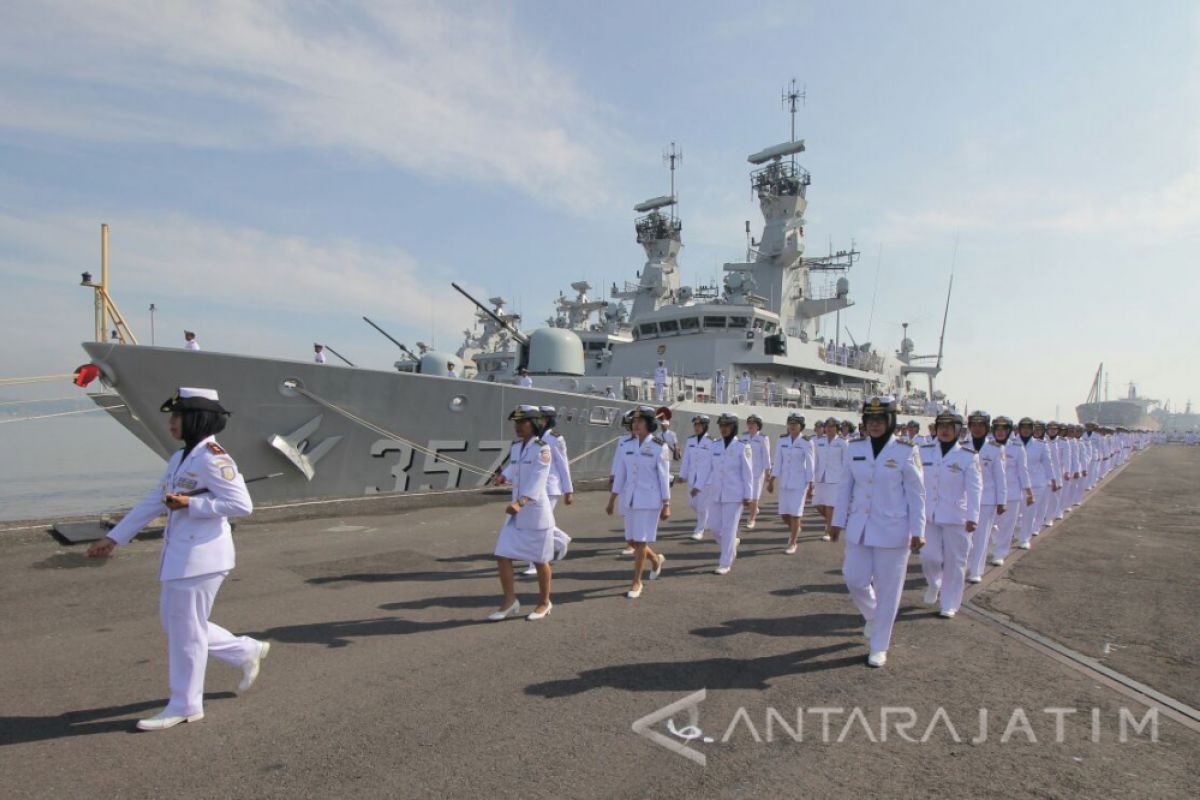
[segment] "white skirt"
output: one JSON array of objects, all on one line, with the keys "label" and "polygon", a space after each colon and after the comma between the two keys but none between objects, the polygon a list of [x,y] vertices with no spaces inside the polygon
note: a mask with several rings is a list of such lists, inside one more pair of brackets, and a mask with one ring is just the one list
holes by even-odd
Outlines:
[{"label": "white skirt", "polygon": [[838,491],[838,484],[834,483],[816,483],[814,486],[813,505],[833,507],[836,503]]},{"label": "white skirt", "polygon": [[752,476],[752,496],[756,501],[761,499],[764,487],[766,475],[766,471],[758,472]]},{"label": "white skirt", "polygon": [[626,509],[624,517],[625,527],[625,540],[635,542],[655,542],[660,513],[659,509],[633,509]]},{"label": "white skirt", "polygon": [[531,530],[518,528],[515,524],[514,518],[510,516],[503,525],[500,531],[494,552],[494,556],[524,561],[537,564],[550,562],[553,558],[553,528]]},{"label": "white skirt", "polygon": [[778,511],[780,515],[786,515],[795,517],[799,517],[803,515],[805,505],[807,490],[806,486],[798,489],[780,489],[778,496]]}]

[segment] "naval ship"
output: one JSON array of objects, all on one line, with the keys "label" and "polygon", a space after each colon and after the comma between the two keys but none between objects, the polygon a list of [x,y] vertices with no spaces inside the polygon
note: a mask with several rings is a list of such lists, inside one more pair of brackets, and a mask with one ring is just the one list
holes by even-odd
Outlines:
[{"label": "naval ship", "polygon": [[[870,343],[844,342],[823,323],[852,305],[847,275],[859,255],[853,246],[824,256],[806,257],[804,231],[810,173],[796,162],[806,143],[793,139],[750,155],[750,185],[764,217],[760,236],[748,240],[745,260],[725,265],[722,286],[683,285],[678,257],[683,238],[671,158],[671,193],[637,204],[634,230],[647,258],[635,282],[611,287],[609,300],[591,296],[587,282],[572,283],[574,297],[559,296],[556,315],[543,326],[526,331],[500,296],[485,305],[458,289],[476,306],[477,322],[455,353],[406,348],[391,370],[139,345],[107,292],[107,248],[102,248],[102,278],[99,284],[84,276],[97,295],[97,341],[82,344],[102,388],[90,397],[164,460],[176,449],[159,404],[181,386],[211,386],[234,413],[220,438],[249,480],[256,503],[273,503],[488,486],[507,457],[512,433],[507,413],[517,404],[553,405],[558,409],[558,430],[568,441],[573,474],[582,479],[608,476],[623,412],[643,402],[666,407],[676,418],[681,439],[689,433],[692,414],[759,413],[769,434],[781,433],[792,409],[805,409],[810,420],[828,417],[855,418],[865,396],[887,393],[899,397],[906,417],[928,423],[944,398],[933,384],[942,367],[941,342],[936,355],[918,355],[906,331],[896,351],[877,351]],[[652,375],[661,360],[670,376],[661,396]],[[111,319],[118,333],[117,341],[102,341]],[[526,374],[533,385],[517,385]]]},{"label": "naval ship", "polygon": [[1132,430],[1158,430],[1160,426],[1159,420],[1154,412],[1160,401],[1139,396],[1136,385],[1132,382],[1128,384],[1126,397],[1113,400],[1107,399],[1107,385],[1103,362],[1101,363],[1095,376],[1086,401],[1076,407],[1077,418],[1081,424],[1094,423],[1109,427],[1120,427]]}]

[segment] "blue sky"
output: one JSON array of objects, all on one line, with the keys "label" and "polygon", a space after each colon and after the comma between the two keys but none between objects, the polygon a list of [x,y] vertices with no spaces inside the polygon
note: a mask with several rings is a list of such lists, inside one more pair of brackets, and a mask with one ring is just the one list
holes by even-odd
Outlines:
[{"label": "blue sky", "polygon": [[98,224],[112,225],[113,294],[143,340],[149,340],[147,305],[157,303],[157,343],[175,343],[187,326],[211,349],[307,359],[313,341],[327,341],[360,364],[387,367],[397,354],[358,318],[367,313],[409,344],[421,339],[452,348],[472,316],[448,281],[507,296],[531,321],[545,318],[558,291],[581,277],[601,286],[633,277],[643,258],[632,232],[633,204],[668,190],[661,152],[673,140],[685,151],[678,182],[684,226],[684,281],[707,281],[744,252],[743,221],[761,222],[748,188],[746,155],[788,137],[779,91],[792,76],[807,85],[808,101],[797,122],[813,177],[806,230],[812,255],[855,241],[864,256],[849,279],[857,306],[842,317],[854,337],[894,349],[904,320],[921,351],[934,347],[956,237],[957,263],[942,388],[997,413],[1069,416],[1103,359],[1115,383],[1135,379],[1149,396],[1200,402],[1200,317],[1195,310],[1200,260],[1200,7],[1193,3],[491,3],[220,3],[163,8],[159,3],[17,2],[0,8],[0,309],[15,336],[0,368],[3,377],[68,371],[83,360],[77,344],[91,332],[90,298],[73,284],[98,262]]}]

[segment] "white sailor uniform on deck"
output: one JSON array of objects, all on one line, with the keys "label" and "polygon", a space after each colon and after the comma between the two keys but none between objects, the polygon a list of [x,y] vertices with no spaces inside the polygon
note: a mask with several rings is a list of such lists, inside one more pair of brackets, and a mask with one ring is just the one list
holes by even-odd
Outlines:
[{"label": "white sailor uniform on deck", "polygon": [[846,465],[847,441],[838,435],[831,440],[824,436],[818,436],[813,443],[814,448],[815,470],[814,479],[815,483],[813,501],[816,505],[833,507],[837,498],[838,485],[841,481]]},{"label": "white sailor uniform on deck", "polygon": [[[977,454],[982,478],[982,494],[977,528],[970,536],[970,549],[967,572],[967,576],[981,576],[987,560],[993,528],[1000,517],[1012,512],[1006,508],[1004,514],[998,513],[998,506],[1006,506],[1007,492],[1005,446],[998,444],[993,438],[987,437]],[[969,438],[962,447],[969,452],[975,452],[973,438]]]},{"label": "white sailor uniform on deck", "polygon": [[503,474],[512,487],[512,499],[515,503],[525,496],[529,501],[515,514],[507,517],[500,531],[494,552],[495,556],[539,564],[551,561],[553,557],[553,533],[555,522],[546,487],[553,458],[550,446],[539,438],[514,441],[511,447],[509,462]]},{"label": "white sailor uniform on deck", "polygon": [[778,506],[780,514],[796,517],[802,517],[809,488],[812,486],[815,468],[812,443],[799,434],[793,440],[788,434],[777,439],[775,458],[771,473],[778,483]]},{"label": "white sailor uniform on deck", "polygon": [[664,503],[670,499],[669,461],[665,443],[657,436],[649,435],[639,443],[637,435],[630,435],[619,442],[611,493],[618,495],[617,503],[624,515],[625,541],[642,542],[656,542],[658,522]]},{"label": "white sailor uniform on deck", "polygon": [[195,338],[190,340],[185,340],[184,349],[192,351],[198,351],[201,349],[199,343]]},{"label": "white sailor uniform on deck", "polygon": [[731,567],[736,556],[736,544],[737,530],[742,514],[744,502],[753,499],[753,480],[749,446],[735,435],[727,444],[722,436],[708,443],[713,465],[707,480],[707,487],[711,487],[710,526],[720,548],[719,567],[726,568]]},{"label": "white sailor uniform on deck", "polygon": [[961,604],[971,540],[965,526],[967,521],[979,523],[982,491],[982,478],[978,456],[955,442],[944,454],[939,443],[919,447],[924,476],[926,497],[926,545],[921,552],[922,569],[929,586],[939,591],[941,612],[956,612]]},{"label": "white sailor uniform on deck", "polygon": [[247,636],[236,636],[208,619],[223,579],[235,567],[235,550],[228,518],[250,515],[254,506],[233,460],[211,436],[197,443],[185,456],[182,449],[173,454],[158,485],[129,512],[106,536],[120,545],[128,544],[146,524],[168,511],[163,501],[166,494],[189,494],[189,506],[169,512],[158,575],[161,582],[160,618],[168,639],[170,699],[163,715],[188,717],[202,712],[204,680],[208,655],[238,667],[258,657],[261,643]]},{"label": "white sailor uniform on deck", "polygon": [[870,651],[888,651],[906,577],[911,540],[923,537],[925,530],[925,491],[917,449],[908,442],[892,440],[886,442],[876,457],[870,438],[859,438],[848,443],[847,464],[834,507],[832,525],[845,531],[843,574],[854,603],[870,627]]},{"label": "white sailor uniform on deck", "polygon": [[694,534],[699,534],[708,528],[709,514],[713,493],[707,486],[709,474],[713,466],[711,453],[709,449],[712,439],[703,434],[688,437],[685,444],[680,469],[680,476],[688,485],[688,501],[697,518]]},{"label": "white sailor uniform on deck", "polygon": [[654,379],[656,394],[656,402],[664,402],[666,395],[666,388],[668,381],[668,372],[665,366],[660,365],[654,369]]},{"label": "white sailor uniform on deck", "polygon": [[991,555],[993,559],[1003,560],[1010,552],[1017,525],[1022,513],[1022,509],[1033,509],[1033,506],[1027,506],[1024,494],[1031,486],[1026,450],[1018,436],[1011,434],[1004,446],[1006,490],[1005,494],[1006,512],[998,516],[994,530],[991,546]]}]

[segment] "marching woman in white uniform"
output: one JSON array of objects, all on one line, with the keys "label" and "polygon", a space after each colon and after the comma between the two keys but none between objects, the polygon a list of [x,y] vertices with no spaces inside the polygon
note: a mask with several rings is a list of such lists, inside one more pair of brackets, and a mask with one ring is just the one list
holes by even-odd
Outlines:
[{"label": "marching woman in white uniform", "polygon": [[1013,423],[1010,417],[1000,416],[992,422],[993,439],[1004,448],[1006,488],[1003,495],[1006,508],[1005,513],[998,515],[991,544],[991,565],[1002,566],[1011,549],[1017,525],[1022,509],[1031,509],[1035,503],[1029,472],[1026,453],[1020,437],[1012,437]]},{"label": "marching woman in white uniform", "polygon": [[708,444],[713,464],[706,483],[711,492],[710,523],[720,550],[719,563],[714,573],[720,575],[728,574],[736,557],[737,529],[744,508],[753,511],[757,508],[753,496],[753,480],[749,445],[738,437],[738,415],[727,412],[718,418],[720,437]]},{"label": "marching woman in white uniform", "polygon": [[519,614],[521,606],[515,595],[513,562],[518,559],[536,564],[539,588],[539,602],[527,619],[533,621],[542,620],[552,611],[550,596],[555,521],[546,488],[553,460],[552,447],[539,438],[542,414],[538,406],[520,404],[508,417],[513,421],[517,438],[511,446],[509,462],[504,471],[504,478],[512,487],[512,499],[505,509],[508,516],[500,531],[495,549],[503,597],[500,608],[488,616],[489,621],[499,621]]},{"label": "marching woman in white uniform", "polygon": [[631,588],[625,595],[632,600],[640,597],[643,588],[642,575],[648,559],[652,568],[650,580],[658,579],[666,557],[654,552],[650,544],[656,541],[658,522],[670,518],[670,486],[668,449],[662,439],[651,434],[657,429],[656,410],[648,406],[639,406],[634,413],[631,427],[632,435],[618,442],[613,483],[606,512],[611,517],[619,501],[624,521],[626,542],[634,548],[634,573]]},{"label": "marching woman in white uniform", "polygon": [[846,466],[847,441],[839,435],[839,426],[837,420],[831,417],[824,424],[824,435],[816,437],[813,442],[814,447],[815,467],[813,502],[825,520],[825,530],[822,541],[836,541],[832,529],[833,508],[836,502],[838,489]]},{"label": "marching woman in white uniform", "polygon": [[213,438],[224,429],[228,413],[220,404],[216,390],[181,387],[176,396],[165,402],[160,410],[171,414],[169,429],[173,438],[184,441],[184,448],[173,455],[159,484],[104,537],[89,548],[88,557],[108,557],[118,545],[128,544],[144,526],[169,511],[159,572],[161,584],[160,616],[168,641],[170,700],[161,713],[136,723],[140,730],[161,730],[203,718],[203,690],[207,660],[210,655],[244,670],[239,690],[249,689],[258,676],[261,659],[268,655],[269,643],[233,634],[208,620],[222,581],[235,566],[235,551],[228,518],[246,516],[253,510],[252,502],[234,461]]},{"label": "marching woman in white uniform", "polygon": [[787,419],[787,435],[780,438],[777,443],[769,489],[774,492],[776,479],[779,483],[779,511],[789,529],[789,539],[785,554],[795,554],[806,500],[813,490],[813,481],[815,468],[812,444],[801,435],[806,422],[802,415],[792,412]]},{"label": "marching woman in white uniform", "polygon": [[771,473],[772,467],[771,446],[769,436],[762,433],[763,419],[756,414],[751,414],[747,419],[747,432],[743,438],[750,448],[753,483],[753,491],[752,496],[755,503],[750,512],[750,517],[746,525],[747,530],[755,529],[762,494],[767,476]]},{"label": "marching woman in white uniform", "polygon": [[988,437],[992,417],[987,412],[975,411],[968,416],[969,437],[963,443],[963,448],[977,454],[982,475],[982,492],[978,525],[972,534],[967,571],[967,582],[980,583],[987,560],[993,527],[1007,511],[1006,504],[1007,494],[1005,446]]},{"label": "marching woman in white uniform", "polygon": [[711,503],[711,492],[704,488],[712,465],[708,434],[710,418],[703,414],[692,417],[694,435],[686,439],[680,470],[680,478],[688,484],[690,506],[696,514],[696,524],[691,538],[698,540],[703,539],[703,532],[708,528],[709,510]]},{"label": "marching woman in white uniform", "polygon": [[1049,495],[1058,490],[1055,466],[1050,450],[1042,439],[1036,435],[1037,423],[1029,417],[1023,417],[1018,424],[1019,439],[1026,452],[1031,485],[1035,501],[1034,506],[1023,508],[1018,537],[1018,548],[1028,550],[1031,546],[1031,538],[1039,532],[1044,518]]},{"label": "marching woman in white uniform", "polygon": [[937,442],[919,447],[924,476],[926,497],[926,537],[928,542],[921,552],[922,569],[928,584],[924,599],[927,605],[938,603],[940,595],[940,616],[947,619],[954,618],[961,603],[972,535],[979,525],[982,479],[978,456],[962,447],[958,440],[962,427],[962,418],[954,412],[942,412],[936,419]]},{"label": "marching woman in white uniform", "polygon": [[868,666],[881,668],[885,663],[906,576],[909,552],[919,552],[925,541],[925,495],[921,465],[916,448],[909,442],[893,438],[896,421],[895,398],[884,396],[870,399],[863,405],[863,421],[867,436],[850,442],[847,453],[848,465],[840,485],[833,518],[834,531],[845,529],[846,537],[843,572],[851,597],[865,620],[864,634],[869,642]]},{"label": "marching woman in white uniform", "polygon": [[[556,423],[556,409],[552,406],[541,406],[539,409],[542,415],[543,428],[540,438],[551,446],[552,460],[551,469],[547,479],[547,492],[551,509],[555,509],[560,498],[569,506],[575,501],[565,439],[554,430]],[[565,559],[572,538],[556,525],[553,531],[554,561]],[[531,562],[523,573],[528,576],[537,575],[536,565]]]}]

